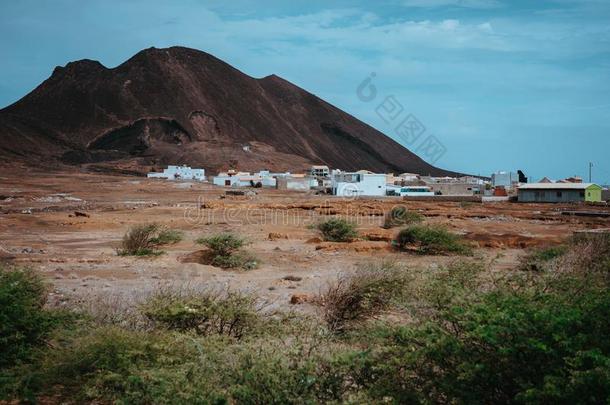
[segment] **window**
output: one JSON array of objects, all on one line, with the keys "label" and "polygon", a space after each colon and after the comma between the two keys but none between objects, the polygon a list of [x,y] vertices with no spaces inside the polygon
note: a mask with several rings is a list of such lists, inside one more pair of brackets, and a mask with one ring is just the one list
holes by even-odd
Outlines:
[{"label": "window", "polygon": [[585,197],[585,192],[583,191],[580,192],[580,197]]},{"label": "window", "polygon": [[560,198],[562,197],[562,193],[561,191],[557,191],[556,195],[559,199]]}]

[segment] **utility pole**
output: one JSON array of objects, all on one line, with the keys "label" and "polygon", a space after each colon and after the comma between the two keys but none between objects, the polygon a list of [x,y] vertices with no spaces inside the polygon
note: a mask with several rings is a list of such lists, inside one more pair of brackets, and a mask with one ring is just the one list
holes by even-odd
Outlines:
[{"label": "utility pole", "polygon": [[592,181],[592,171],[593,163],[591,162],[589,162],[589,183],[593,182]]}]

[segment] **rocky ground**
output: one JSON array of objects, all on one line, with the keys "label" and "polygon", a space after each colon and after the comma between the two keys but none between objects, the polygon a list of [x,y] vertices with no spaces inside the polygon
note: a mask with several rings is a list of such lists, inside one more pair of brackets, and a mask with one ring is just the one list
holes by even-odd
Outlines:
[{"label": "rocky ground", "polygon": [[[610,227],[610,218],[561,215],[565,210],[610,211],[609,207],[499,203],[404,202],[396,197],[347,200],[331,196],[257,189],[254,196],[225,196],[226,189],[202,183],[149,180],[144,178],[67,172],[49,173],[15,167],[3,169],[0,179],[0,258],[5,261],[38,268],[54,285],[53,297],[59,302],[83,299],[104,295],[140,294],[166,284],[193,285],[253,291],[268,301],[268,306],[282,308],[318,292],[327,281],[363,262],[386,259],[400,261],[423,270],[457,259],[450,256],[424,256],[394,251],[389,242],[397,231],[381,229],[383,214],[398,203],[424,214],[427,223],[442,224],[471,241],[476,247],[475,259],[487,262],[493,271],[504,271],[515,266],[524,249],[560,243],[575,231]],[[198,263],[203,250],[194,239],[222,231],[234,231],[246,237],[251,243],[247,248],[261,260],[259,268],[249,271],[229,271]],[[156,222],[184,232],[184,241],[164,248],[165,254],[150,258],[120,257],[114,251],[129,226],[148,222]],[[350,243],[322,242],[312,224],[336,214],[357,221],[361,239]],[[294,306],[304,310],[308,308],[306,304]]]}]

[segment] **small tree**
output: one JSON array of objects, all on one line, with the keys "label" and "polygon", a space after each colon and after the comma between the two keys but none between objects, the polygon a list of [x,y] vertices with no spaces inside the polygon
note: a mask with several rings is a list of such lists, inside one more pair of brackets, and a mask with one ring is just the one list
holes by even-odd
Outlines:
[{"label": "small tree", "polygon": [[168,229],[156,223],[150,224],[142,224],[131,227],[125,234],[122,240],[120,248],[117,249],[117,253],[122,256],[126,255],[143,256],[160,254],[159,247],[164,245],[176,243],[182,240],[182,233],[178,231]]},{"label": "small tree", "polygon": [[347,242],[357,237],[356,226],[352,223],[340,218],[333,218],[319,224],[317,227],[322,234],[325,241],[340,242]]},{"label": "small tree", "polygon": [[171,291],[160,291],[146,301],[142,307],[143,313],[148,319],[169,329],[184,332],[191,331],[201,335],[219,334],[237,338],[241,338],[245,332],[254,328],[259,320],[259,316],[256,306],[256,301],[255,297],[236,292],[228,292],[224,294],[209,292],[189,292],[182,294]]},{"label": "small tree", "polygon": [[0,268],[0,369],[12,366],[20,362],[29,360],[34,349],[42,344],[56,323],[57,319],[52,313],[44,309],[47,296],[47,291],[41,277],[29,269],[13,268]]},{"label": "small tree", "polygon": [[454,253],[467,255],[471,253],[471,248],[460,240],[459,236],[449,232],[445,229],[441,227],[423,226],[411,226],[400,231],[397,236],[394,242],[398,248],[403,249],[410,245],[415,246],[418,252],[422,254],[431,254]]},{"label": "small tree", "polygon": [[210,264],[223,268],[238,268],[251,269],[256,267],[258,263],[255,257],[247,252],[242,251],[241,248],[247,244],[245,239],[231,233],[224,233],[207,237],[198,238],[197,243],[205,245],[210,251]]},{"label": "small tree", "polygon": [[397,300],[402,296],[409,279],[408,274],[392,263],[382,262],[383,263],[361,266],[354,274],[341,274],[336,282],[329,284],[325,292],[320,295],[317,301],[323,305],[323,316],[329,329],[338,333],[372,318],[386,310]]},{"label": "small tree", "polygon": [[423,221],[424,217],[420,214],[416,212],[408,210],[406,206],[400,205],[392,208],[386,215],[383,227],[387,229],[398,226],[404,225],[413,224]]}]

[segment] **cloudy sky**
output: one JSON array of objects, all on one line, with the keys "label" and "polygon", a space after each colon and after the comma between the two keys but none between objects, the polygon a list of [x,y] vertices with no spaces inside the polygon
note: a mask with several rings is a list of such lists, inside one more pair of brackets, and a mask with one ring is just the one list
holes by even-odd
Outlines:
[{"label": "cloudy sky", "polygon": [[[489,175],[492,171],[521,169],[536,180],[545,175],[556,178],[577,174],[588,178],[588,161],[594,162],[593,181],[610,184],[610,0],[468,0],[290,1],[194,0],[176,1],[146,0],[124,1],[97,0],[1,1],[0,7],[0,107],[13,103],[49,76],[55,66],[85,58],[97,60],[112,68],[143,48],[182,45],[207,51],[255,78],[275,73],[310,91],[395,138],[395,122],[388,122],[378,115],[378,104],[390,96],[404,108],[404,114],[413,114],[447,149],[436,165],[458,171]],[[373,101],[363,101],[356,89],[372,73],[377,96]]]}]

